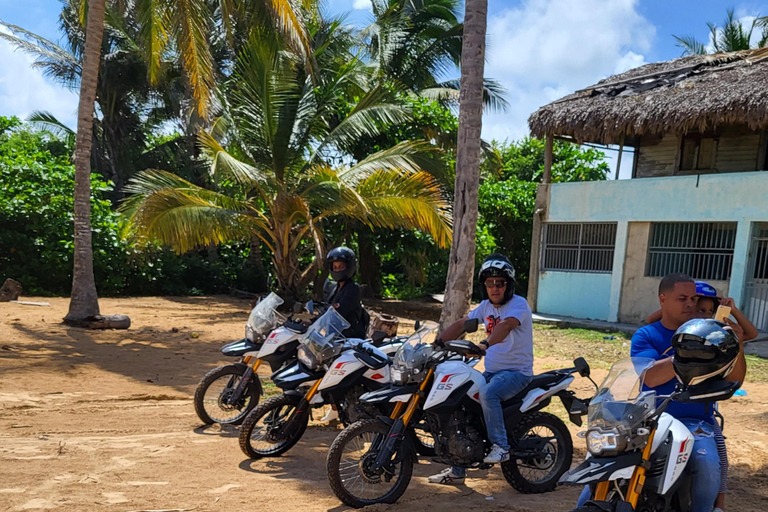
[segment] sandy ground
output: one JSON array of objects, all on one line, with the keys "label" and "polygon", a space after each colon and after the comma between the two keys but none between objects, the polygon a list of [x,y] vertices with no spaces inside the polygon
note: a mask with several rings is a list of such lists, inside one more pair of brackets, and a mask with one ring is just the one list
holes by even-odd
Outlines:
[{"label": "sandy ground", "polygon": [[[90,332],[61,325],[68,303],[65,299],[24,299],[50,301],[51,307],[34,307],[0,302],[0,512],[26,510],[87,511],[191,510],[334,511],[345,509],[331,492],[324,469],[326,450],[339,430],[318,426],[309,429],[299,445],[282,458],[249,461],[238,448],[236,427],[202,427],[193,410],[192,394],[199,379],[211,368],[226,362],[218,351],[222,344],[242,337],[249,303],[227,297],[102,299],[102,312],[128,314],[134,322],[129,331]],[[471,472],[466,485],[455,487],[430,486],[425,478],[443,468],[424,460],[415,469],[415,477],[406,493],[396,505],[370,507],[375,510],[498,510],[565,511],[571,509],[579,490],[564,487],[546,495],[520,495],[507,485],[498,469]],[[768,385],[747,383],[748,396],[723,403],[732,467],[730,509],[742,511],[768,510]],[[583,458],[583,441],[576,439],[575,464]],[[569,364],[550,358],[536,363],[538,367]],[[583,382],[578,387],[585,396],[590,390]]]}]

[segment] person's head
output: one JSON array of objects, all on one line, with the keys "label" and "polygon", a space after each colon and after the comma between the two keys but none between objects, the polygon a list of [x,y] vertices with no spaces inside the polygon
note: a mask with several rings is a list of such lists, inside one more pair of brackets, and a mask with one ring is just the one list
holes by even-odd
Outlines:
[{"label": "person's head", "polygon": [[481,293],[483,298],[488,300],[495,305],[502,305],[507,303],[511,299],[514,294],[515,288],[515,270],[508,258],[498,253],[494,253],[486,257],[481,266],[478,277],[481,287]]},{"label": "person's head", "polygon": [[338,247],[331,250],[327,256],[327,262],[329,273],[334,281],[339,282],[352,278],[356,271],[356,257],[354,252],[350,249],[346,247]]},{"label": "person's head", "polygon": [[713,318],[715,312],[719,304],[719,298],[714,287],[703,281],[696,281],[695,283],[698,297],[694,316],[697,318]]},{"label": "person's head", "polygon": [[674,273],[666,275],[661,281],[659,287],[659,300],[662,312],[662,323],[668,328],[676,328],[694,317],[697,295],[695,282],[690,276],[680,273]]}]

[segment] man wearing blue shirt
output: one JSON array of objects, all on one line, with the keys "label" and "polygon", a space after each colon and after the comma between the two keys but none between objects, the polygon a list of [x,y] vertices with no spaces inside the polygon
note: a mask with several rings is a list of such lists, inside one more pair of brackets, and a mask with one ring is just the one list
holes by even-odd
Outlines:
[{"label": "man wearing blue shirt", "polygon": [[[662,313],[662,320],[642,327],[633,335],[631,345],[631,356],[651,358],[657,361],[647,371],[644,378],[645,388],[655,390],[658,395],[667,395],[674,391],[677,381],[672,364],[673,354],[671,343],[674,332],[683,324],[694,317],[697,296],[695,281],[685,274],[670,274],[663,278],[659,287],[659,297]],[[692,473],[691,505],[690,512],[711,512],[719,488],[720,470],[719,457],[713,433],[714,416],[713,403],[688,404],[672,401],[665,411],[689,427],[694,437],[694,448],[688,465]],[[742,351],[733,369],[726,379],[730,381],[743,381],[746,367]],[[734,323],[727,320],[732,328]]]}]

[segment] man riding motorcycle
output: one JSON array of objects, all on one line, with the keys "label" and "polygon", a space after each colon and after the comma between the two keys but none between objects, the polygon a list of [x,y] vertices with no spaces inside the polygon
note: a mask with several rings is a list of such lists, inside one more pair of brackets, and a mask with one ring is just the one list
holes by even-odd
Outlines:
[{"label": "man riding motorcycle", "polygon": [[[485,325],[488,338],[479,345],[486,349],[484,375],[487,385],[481,389],[480,399],[489,440],[494,444],[483,462],[490,464],[496,464],[509,460],[509,444],[505,427],[501,403],[517,394],[531,382],[533,371],[533,346],[532,313],[525,299],[515,294],[515,269],[504,255],[492,254],[485,258],[478,275],[484,300],[467,316],[450,325],[442,334],[442,339],[454,339],[460,335],[466,320],[477,319]],[[450,484],[462,484],[466,475],[466,468],[452,467],[428,478],[431,483]]]},{"label": "man riding motorcycle", "polygon": [[[746,370],[743,348],[734,330],[735,323],[728,319],[716,329],[709,324],[714,320],[698,320],[689,322],[694,316],[697,294],[696,285],[693,279],[684,274],[670,274],[663,278],[659,287],[659,300],[662,312],[661,320],[639,329],[632,337],[630,353],[632,357],[652,358],[657,361],[645,374],[644,389],[655,390],[658,395],[670,395],[679,381],[689,386],[719,375],[729,382],[743,382]],[[671,402],[665,412],[682,421],[694,436],[694,445],[691,457],[688,463],[692,473],[691,505],[690,512],[711,512],[720,486],[720,461],[714,437],[714,411],[712,403],[693,403]],[[583,505],[589,497],[589,487],[580,496],[578,506]]]}]

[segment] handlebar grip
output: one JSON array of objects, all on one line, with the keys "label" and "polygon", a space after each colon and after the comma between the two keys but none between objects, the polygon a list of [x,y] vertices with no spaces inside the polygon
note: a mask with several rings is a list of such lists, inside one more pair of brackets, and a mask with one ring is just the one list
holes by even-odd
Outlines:
[{"label": "handlebar grip", "polygon": [[434,344],[441,348],[445,348],[445,344],[442,339],[438,337],[438,338],[435,339]]}]

